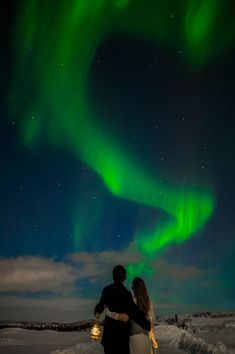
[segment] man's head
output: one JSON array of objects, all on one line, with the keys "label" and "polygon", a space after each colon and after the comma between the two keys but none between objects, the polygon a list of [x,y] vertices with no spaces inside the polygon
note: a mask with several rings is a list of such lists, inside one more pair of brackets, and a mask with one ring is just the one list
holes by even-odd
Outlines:
[{"label": "man's head", "polygon": [[116,282],[123,283],[126,279],[126,272],[125,268],[121,265],[118,265],[113,268],[113,278],[114,282]]}]

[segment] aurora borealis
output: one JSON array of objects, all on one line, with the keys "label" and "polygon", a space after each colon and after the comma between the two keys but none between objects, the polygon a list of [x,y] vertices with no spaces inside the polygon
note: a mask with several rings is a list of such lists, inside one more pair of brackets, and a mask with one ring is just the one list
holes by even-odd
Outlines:
[{"label": "aurora borealis", "polygon": [[[26,2],[22,10],[21,19],[26,27],[17,31],[17,38],[20,34],[19,48],[21,55],[26,60],[18,69],[22,74],[28,60],[28,65],[33,66],[36,76],[36,91],[31,100],[30,110],[26,108],[23,132],[25,143],[32,143],[36,139],[42,139],[44,133],[51,143],[64,145],[89,166],[100,176],[111,193],[116,196],[139,203],[158,208],[171,215],[172,221],[163,226],[159,222],[152,235],[143,235],[136,238],[142,252],[155,252],[174,242],[179,243],[187,239],[194,233],[203,226],[213,211],[213,196],[207,192],[201,193],[194,190],[185,190],[159,184],[145,172],[143,166],[137,166],[122,148],[113,144],[111,134],[103,131],[100,135],[100,129],[91,114],[87,88],[87,77],[92,59],[101,39],[106,35],[105,31],[112,30],[111,25],[104,23],[104,18],[112,19],[112,14],[123,10],[128,6],[128,2],[120,4],[121,9],[117,8],[117,2],[110,3],[101,1],[92,3],[81,1],[71,2],[69,7],[66,2],[61,1],[61,9],[51,25],[53,13],[50,4],[48,9],[36,2]],[[196,45],[200,45],[199,40],[203,41],[207,34],[204,16],[201,22],[198,13],[209,10],[196,10],[195,21],[199,22],[203,32],[191,41]],[[49,40],[43,41],[44,32],[37,26],[38,10],[41,6],[45,19],[45,26]],[[74,64],[83,77],[74,79]],[[36,57],[30,53],[30,47],[43,53]],[[51,47],[51,42],[55,38],[59,41]],[[21,86],[21,81],[16,73],[17,83]],[[149,7],[146,14],[146,22],[149,17]],[[132,19],[132,5],[129,15]],[[40,130],[44,124],[44,132]],[[156,27],[156,37],[159,31]],[[92,20],[92,27],[88,22]],[[192,33],[192,38],[197,35]],[[30,80],[29,87],[33,84]],[[26,91],[30,89],[26,85]],[[208,12],[207,17],[211,18]]]},{"label": "aurora borealis", "polygon": [[[136,275],[146,276],[149,282],[160,274],[155,264],[167,264],[166,268],[200,267],[196,276],[206,269],[199,255],[203,254],[218,269],[211,252],[214,246],[218,252],[223,242],[224,254],[223,266],[231,257],[230,240],[234,239],[234,222],[231,217],[225,241],[213,239],[212,232],[217,229],[218,215],[225,215],[221,205],[220,194],[222,182],[218,182],[220,171],[219,148],[234,151],[234,144],[227,137],[234,112],[230,103],[233,99],[231,89],[234,75],[228,74],[234,53],[235,30],[231,1],[185,0],[176,5],[174,1],[152,1],[129,0],[57,1],[21,0],[15,5],[5,3],[5,57],[1,66],[6,66],[7,88],[3,94],[3,129],[13,142],[4,157],[4,161],[13,161],[4,168],[3,181],[9,214],[3,213],[8,221],[15,217],[11,227],[3,221],[2,229],[3,241],[2,258],[21,257],[44,257],[67,263],[66,259],[74,259],[80,264],[84,259],[114,252],[116,262],[124,262],[128,269],[129,279]],[[93,276],[88,272],[77,286],[82,291],[79,296],[88,297],[97,290]],[[177,295],[173,291],[170,303],[177,303]],[[16,178],[18,186],[15,193],[10,192]],[[219,147],[215,144],[220,136],[225,147]],[[226,128],[221,130],[217,123],[218,119]],[[222,296],[231,297],[231,289]],[[234,177],[233,161],[229,166]],[[77,293],[74,287],[69,295]],[[97,279],[104,274],[98,272]],[[228,184],[224,188],[231,191]],[[222,199],[227,200],[226,192]]]}]

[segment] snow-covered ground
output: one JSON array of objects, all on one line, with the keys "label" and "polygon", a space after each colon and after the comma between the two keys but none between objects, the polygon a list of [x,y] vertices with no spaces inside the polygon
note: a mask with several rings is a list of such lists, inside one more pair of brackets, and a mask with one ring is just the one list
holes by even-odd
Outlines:
[{"label": "snow-covered ground", "polygon": [[[209,315],[201,314],[201,316],[196,317],[188,315],[187,325],[187,329],[193,334],[195,338],[200,338],[206,342],[211,344],[216,345],[218,341],[222,342],[226,347],[230,349],[230,352],[235,351],[235,314],[231,314],[229,317],[229,314],[218,313],[216,314],[211,314]],[[221,349],[223,344],[220,344]]]},{"label": "snow-covered ground", "polygon": [[9,329],[4,329],[0,330],[0,354],[48,354],[53,351],[59,348],[64,349],[74,346],[78,343],[86,342],[86,337],[89,338],[88,333],[84,332],[59,332],[47,330],[40,331],[36,330],[32,330],[17,328],[11,328]]},{"label": "snow-covered ground", "polygon": [[[179,329],[185,329],[181,336],[181,339],[178,344],[179,347],[191,353],[197,353],[195,352],[206,353],[235,353],[235,313],[202,313],[200,314],[179,316],[178,323]],[[179,338],[179,335],[175,337]]]},{"label": "snow-covered ground", "polygon": [[[189,353],[194,354],[198,353],[207,354],[235,354],[235,316],[228,317],[212,318],[203,316],[195,317],[191,315],[180,317],[178,325],[186,324],[185,329],[169,324],[165,321],[160,322],[155,328],[156,337],[159,344],[158,354],[182,354]],[[0,329],[0,354],[95,354],[103,354],[102,346],[97,342],[91,341],[89,331],[77,332],[57,332],[48,330],[40,331],[16,328]]]},{"label": "snow-covered ground", "polygon": [[[6,329],[0,330],[0,354],[67,354],[103,354],[103,348],[99,343],[91,341],[89,332],[58,332],[47,330],[42,331],[14,328],[12,329]],[[160,349],[157,353],[162,354],[185,354],[185,351],[181,350],[176,346],[171,344],[169,341],[159,337],[159,343]]]}]

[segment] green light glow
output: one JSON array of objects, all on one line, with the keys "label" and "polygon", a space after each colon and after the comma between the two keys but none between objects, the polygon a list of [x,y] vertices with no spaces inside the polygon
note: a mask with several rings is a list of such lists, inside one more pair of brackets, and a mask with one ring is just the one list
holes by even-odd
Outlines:
[{"label": "green light glow", "polygon": [[202,1],[194,0],[189,3],[189,5],[186,20],[186,32],[190,41],[194,45],[198,45],[206,37],[208,32],[211,28],[211,25],[219,8],[219,4],[221,5],[221,1],[206,0]]},{"label": "green light glow", "polygon": [[141,261],[137,264],[129,264],[127,267],[127,281],[129,281],[131,282],[135,276],[139,276],[139,275],[144,273],[145,274],[149,276],[153,275],[154,272],[150,265],[149,265],[147,261]]},{"label": "green light glow", "polygon": [[223,9],[224,1],[220,0],[215,1],[213,0],[193,0],[189,2],[187,11],[185,24],[186,40],[189,44],[191,51],[192,55],[194,55],[196,60],[205,60],[213,48],[211,48],[213,41],[213,37],[215,34],[213,30],[215,26],[215,22],[218,18],[220,14]]},{"label": "green light glow", "polygon": [[[134,245],[145,254],[152,256],[171,244],[180,244],[202,229],[212,214],[214,207],[214,197],[210,190],[198,188],[180,188],[169,183],[160,184],[148,174],[143,165],[138,165],[124,149],[113,142],[112,135],[100,126],[97,119],[91,111],[87,86],[90,67],[98,46],[107,35],[114,32],[130,34],[151,40],[158,44],[163,41],[170,48],[176,45],[183,46],[188,55],[188,61],[192,63],[201,62],[209,58],[210,54],[215,52],[215,43],[210,41],[213,31],[213,27],[222,5],[221,1],[208,0],[200,1],[182,1],[175,11],[178,16],[173,25],[169,20],[172,16],[172,1],[149,1],[149,6],[141,0],[119,0],[114,1],[102,0],[50,1],[22,0],[18,23],[15,29],[15,73],[10,95],[14,92],[16,98],[10,105],[14,115],[24,111],[23,142],[27,144],[33,144],[35,140],[46,139],[52,144],[69,150],[77,157],[82,160],[98,174],[110,192],[115,196],[161,210],[165,215],[155,226],[151,233],[138,231],[134,238]],[[87,228],[75,219],[75,248],[79,247],[82,230]],[[31,75],[26,75],[30,67]],[[26,104],[28,98],[30,98],[30,104]],[[133,268],[128,269],[133,273]],[[207,47],[205,52],[204,43]]]}]

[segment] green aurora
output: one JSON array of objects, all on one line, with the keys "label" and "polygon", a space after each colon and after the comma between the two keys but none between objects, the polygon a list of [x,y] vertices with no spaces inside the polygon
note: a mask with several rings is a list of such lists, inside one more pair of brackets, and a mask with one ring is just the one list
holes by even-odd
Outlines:
[{"label": "green aurora", "polygon": [[[21,121],[23,144],[36,144],[48,142],[52,145],[69,150],[97,173],[107,188],[114,196],[145,205],[160,210],[164,215],[157,222],[151,232],[139,231],[133,237],[133,246],[150,260],[169,245],[182,243],[201,230],[213,213],[215,201],[211,188],[201,187],[180,187],[171,183],[160,184],[149,174],[144,165],[138,164],[124,148],[115,143],[111,133],[102,127],[92,111],[88,88],[89,72],[98,47],[107,36],[115,33],[124,36],[133,36],[172,48],[180,48],[185,54],[186,64],[194,70],[204,65],[229,46],[234,37],[233,25],[225,27],[220,35],[219,26],[227,24],[225,16],[221,16],[227,1],[202,0],[183,0],[176,6],[174,1],[158,0],[149,0],[144,2],[139,0],[62,0],[57,1],[21,0],[15,24],[13,40],[14,70],[9,91],[9,107],[15,120],[17,115]],[[88,222],[74,215],[75,232],[74,247],[78,249],[83,232],[89,227]],[[129,273],[134,276],[136,268],[129,265]],[[145,262],[137,268],[139,274],[146,266]],[[32,74],[27,76],[29,66]],[[30,104],[26,103],[30,96]]]}]

